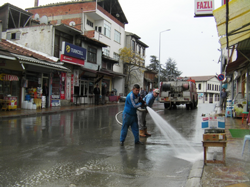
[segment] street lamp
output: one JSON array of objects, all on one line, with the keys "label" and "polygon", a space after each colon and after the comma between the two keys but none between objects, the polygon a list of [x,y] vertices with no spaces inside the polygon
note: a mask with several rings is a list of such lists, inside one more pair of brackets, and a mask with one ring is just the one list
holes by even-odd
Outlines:
[{"label": "street lamp", "polygon": [[161,33],[164,32],[172,30],[170,29],[166,29],[168,30],[161,31],[159,34],[159,62],[158,66],[159,64],[158,77],[158,88],[160,88],[160,71],[161,67],[160,63],[160,59],[161,45]]}]

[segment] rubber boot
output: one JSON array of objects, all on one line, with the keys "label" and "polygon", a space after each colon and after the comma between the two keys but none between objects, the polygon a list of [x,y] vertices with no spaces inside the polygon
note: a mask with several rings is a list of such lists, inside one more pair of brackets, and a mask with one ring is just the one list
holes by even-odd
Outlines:
[{"label": "rubber boot", "polygon": [[140,137],[146,137],[145,132],[145,130],[140,130],[140,134],[139,132]]},{"label": "rubber boot", "polygon": [[151,134],[147,133],[147,129],[143,130],[145,131],[145,135],[147,136],[151,136]]}]

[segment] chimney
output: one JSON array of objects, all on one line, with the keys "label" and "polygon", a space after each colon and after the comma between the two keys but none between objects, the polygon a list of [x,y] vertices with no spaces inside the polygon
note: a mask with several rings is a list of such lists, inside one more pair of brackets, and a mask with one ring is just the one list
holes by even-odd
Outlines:
[{"label": "chimney", "polygon": [[34,7],[38,7],[39,1],[40,0],[35,0],[34,3]]}]

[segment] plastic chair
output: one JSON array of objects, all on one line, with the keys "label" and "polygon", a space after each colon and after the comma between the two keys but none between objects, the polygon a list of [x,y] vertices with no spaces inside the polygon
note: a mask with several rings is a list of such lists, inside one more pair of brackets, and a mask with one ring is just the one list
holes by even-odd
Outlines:
[{"label": "plastic chair", "polygon": [[248,116],[249,112],[242,112],[242,125],[244,121],[244,118]]},{"label": "plastic chair", "polygon": [[[245,135],[244,140],[242,151],[242,156],[243,156],[245,145],[245,144],[247,140],[250,141],[250,135]],[[248,144],[250,143],[249,141]]]}]

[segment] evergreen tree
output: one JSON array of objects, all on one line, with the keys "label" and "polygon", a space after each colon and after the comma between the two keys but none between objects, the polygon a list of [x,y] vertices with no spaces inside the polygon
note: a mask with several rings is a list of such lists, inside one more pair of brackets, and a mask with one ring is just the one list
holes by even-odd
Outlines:
[{"label": "evergreen tree", "polygon": [[168,79],[179,77],[182,73],[182,72],[178,70],[177,65],[177,63],[172,58],[168,58],[167,63],[166,61],[165,66],[162,70],[161,73],[164,75],[161,75]]}]

